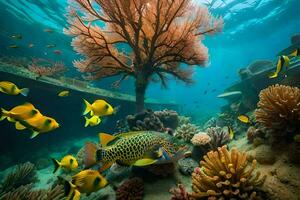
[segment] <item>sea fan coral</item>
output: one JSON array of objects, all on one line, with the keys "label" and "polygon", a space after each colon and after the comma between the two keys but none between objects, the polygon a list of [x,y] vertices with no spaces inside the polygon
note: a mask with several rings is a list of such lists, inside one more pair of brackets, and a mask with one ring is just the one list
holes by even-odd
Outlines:
[{"label": "sea fan coral", "polygon": [[212,150],[216,150],[217,148],[222,146],[229,142],[230,141],[230,137],[228,131],[226,131],[223,129],[217,126],[215,127],[211,127],[206,130],[206,131],[208,135],[211,139],[210,144]]},{"label": "sea fan coral", "polygon": [[66,66],[61,62],[54,62],[49,60],[39,59],[33,59],[32,63],[28,66],[28,70],[38,75],[39,76],[52,76],[60,74],[66,71]]},{"label": "sea fan coral", "polygon": [[212,151],[208,152],[206,156],[204,156],[204,160],[200,161],[201,168],[197,167],[192,175],[192,187],[193,191],[190,196],[192,200],[197,199],[246,199],[250,200],[256,198],[257,194],[256,190],[258,186],[262,185],[265,179],[265,177],[260,178],[260,172],[254,173],[256,165],[256,160],[252,160],[252,165],[249,169],[248,166],[247,154],[244,152],[240,152],[234,148],[229,151],[227,149],[227,145],[219,147],[217,151]]},{"label": "sea fan coral", "polygon": [[255,112],[255,116],[257,121],[265,127],[269,129],[273,132],[272,135],[274,139],[283,137],[287,138],[292,139],[295,133],[299,133],[300,129],[300,89],[296,87],[285,86],[276,84],[276,85],[270,86],[260,92],[259,97],[258,108]]},{"label": "sea fan coral", "polygon": [[28,185],[23,185],[12,191],[8,192],[1,197],[1,200],[63,200],[64,198],[64,191],[63,186],[59,185],[56,186],[47,190],[33,190],[33,184],[26,184]]},{"label": "sea fan coral", "polygon": [[177,128],[175,132],[175,137],[180,138],[178,139],[182,139],[187,142],[191,142],[190,141],[193,137],[193,136],[199,132],[199,127],[193,124],[189,123],[188,124],[184,124]]},{"label": "sea fan coral", "polygon": [[119,200],[142,200],[144,191],[144,184],[142,179],[140,178],[135,177],[126,181],[117,189],[116,194],[116,199]]},{"label": "sea fan coral", "polygon": [[16,166],[15,170],[14,170],[7,175],[1,185],[0,194],[11,190],[20,186],[25,185],[36,182],[37,180],[36,174],[36,170],[35,165],[29,162],[25,162],[27,163],[21,164]]}]

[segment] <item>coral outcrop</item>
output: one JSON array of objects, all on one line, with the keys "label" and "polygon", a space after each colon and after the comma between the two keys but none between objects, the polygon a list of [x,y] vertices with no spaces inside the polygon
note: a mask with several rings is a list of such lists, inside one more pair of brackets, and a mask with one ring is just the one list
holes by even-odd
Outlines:
[{"label": "coral outcrop", "polygon": [[184,124],[187,124],[191,122],[190,119],[190,117],[183,116],[179,116],[178,118],[179,122],[178,120],[178,126],[180,126]]},{"label": "coral outcrop", "polygon": [[222,146],[226,144],[230,141],[230,137],[228,131],[225,131],[224,128],[222,128],[217,126],[215,127],[211,127],[207,129],[206,130],[207,135],[211,138],[210,145],[210,146],[212,150],[216,150],[217,148]]},{"label": "coral outcrop", "polygon": [[193,136],[199,132],[199,127],[193,124],[189,123],[188,124],[184,124],[179,127],[175,130],[175,137],[176,137],[185,141],[186,142],[190,142],[190,141],[193,137]]},{"label": "coral outcrop", "polygon": [[285,86],[276,84],[276,85],[270,86],[260,92],[259,97],[258,108],[255,112],[255,116],[257,121],[265,127],[272,131],[272,135],[273,139],[278,140],[284,139],[287,140],[291,140],[294,136],[294,134],[300,133],[300,89],[296,87]]},{"label": "coral outcrop", "polygon": [[194,146],[202,146],[210,143],[211,141],[211,137],[205,133],[200,132],[196,134],[192,137],[191,142]]},{"label": "coral outcrop", "polygon": [[158,131],[162,131],[164,130],[164,126],[162,122],[160,121],[159,117],[156,116],[152,110],[148,109],[134,115],[129,115],[126,117],[127,123],[129,127],[130,130],[135,131],[149,130]]},{"label": "coral outcrop", "polygon": [[143,198],[144,188],[144,184],[142,179],[140,178],[134,177],[136,178],[132,178],[126,181],[117,189],[116,194],[116,199],[119,200],[142,200]]},{"label": "coral outcrop", "polygon": [[223,146],[219,147],[217,151],[211,151],[206,154],[203,159],[200,163],[201,167],[196,168],[192,176],[192,186],[193,192],[189,194],[190,199],[246,199],[255,199],[258,194],[256,191],[258,187],[262,185],[266,177],[261,178],[259,172],[254,172],[256,165],[256,160],[252,160],[252,165],[248,168],[248,162],[246,153],[240,152],[234,148],[229,151],[227,150],[227,146]]},{"label": "coral outcrop", "polygon": [[156,111],[155,110],[154,115],[158,117],[163,124],[165,128],[170,128],[174,130],[178,127],[179,123],[179,116],[177,112],[173,110],[169,110],[165,109],[161,111]]}]

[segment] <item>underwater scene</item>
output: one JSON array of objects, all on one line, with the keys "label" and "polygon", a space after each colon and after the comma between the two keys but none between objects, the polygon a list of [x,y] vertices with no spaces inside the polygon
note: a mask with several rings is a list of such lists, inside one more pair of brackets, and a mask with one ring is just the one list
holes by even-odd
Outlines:
[{"label": "underwater scene", "polygon": [[0,192],[0,200],[300,200],[300,0],[66,0],[0,0]]}]

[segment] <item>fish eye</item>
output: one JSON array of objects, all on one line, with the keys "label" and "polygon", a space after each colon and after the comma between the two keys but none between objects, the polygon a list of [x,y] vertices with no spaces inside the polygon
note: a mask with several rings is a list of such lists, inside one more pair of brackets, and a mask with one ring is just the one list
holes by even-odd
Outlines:
[{"label": "fish eye", "polygon": [[109,107],[106,103],[105,108],[106,109],[110,108]]}]

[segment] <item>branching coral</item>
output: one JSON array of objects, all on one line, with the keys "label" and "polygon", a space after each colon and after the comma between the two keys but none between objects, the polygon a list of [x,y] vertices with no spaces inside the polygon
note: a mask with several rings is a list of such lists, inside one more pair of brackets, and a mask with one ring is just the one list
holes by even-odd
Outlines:
[{"label": "branching coral", "polygon": [[177,184],[179,185],[175,188],[170,189],[169,191],[172,195],[171,200],[189,200],[189,195],[184,186],[185,185],[179,184]]},{"label": "branching coral", "polygon": [[226,131],[223,129],[217,126],[215,127],[211,127],[206,130],[206,131],[208,135],[211,139],[210,144],[211,149],[214,150],[215,150],[219,147],[223,146],[224,145],[230,141],[230,137],[228,131]]},{"label": "branching coral", "polygon": [[265,127],[273,131],[272,135],[274,139],[283,137],[292,139],[294,135],[300,131],[300,89],[296,87],[285,86],[277,84],[269,87],[261,91],[259,95],[258,109],[255,112],[255,116],[257,121]]},{"label": "branching coral", "polygon": [[34,164],[27,162],[26,163],[18,165],[17,165],[15,169],[6,176],[2,184],[1,185],[0,194],[11,190],[15,188],[17,188],[22,185],[25,185],[36,182],[37,180],[36,173],[36,169],[34,165]]},{"label": "branching coral", "polygon": [[187,124],[191,122],[190,119],[190,117],[183,116],[179,116],[179,117],[178,121],[179,119],[178,125],[180,126],[184,124]]},{"label": "branching coral", "polygon": [[256,160],[252,160],[252,165],[248,168],[248,163],[247,156],[245,152],[240,152],[234,148],[229,151],[227,150],[227,146],[222,146],[224,147],[219,147],[217,151],[210,151],[204,156],[204,160],[200,161],[201,168],[196,168],[192,176],[192,187],[193,191],[190,195],[190,199],[234,199],[248,199],[246,200],[254,199],[257,195],[256,188],[263,184],[265,177],[260,178],[260,172],[255,173],[254,171],[256,166]]},{"label": "branching coral", "polygon": [[179,127],[175,130],[175,137],[180,138],[178,139],[182,139],[187,142],[191,142],[190,141],[193,137],[193,136],[199,132],[199,127],[193,124],[189,123],[188,124],[184,124]]},{"label": "branching coral", "polygon": [[142,179],[140,178],[135,177],[126,181],[117,189],[116,194],[116,199],[119,200],[142,200],[144,191],[144,184]]}]

